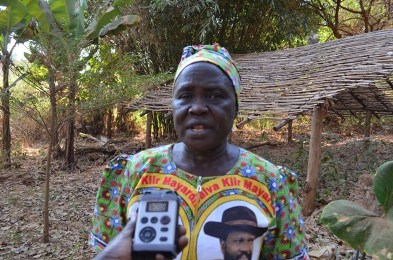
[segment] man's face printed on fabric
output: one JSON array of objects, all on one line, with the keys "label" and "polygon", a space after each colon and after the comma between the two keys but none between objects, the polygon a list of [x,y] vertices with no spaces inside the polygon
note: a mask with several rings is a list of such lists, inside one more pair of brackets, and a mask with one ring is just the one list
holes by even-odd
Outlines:
[{"label": "man's face printed on fabric", "polygon": [[251,259],[252,255],[253,246],[253,242],[256,236],[247,232],[240,231],[236,231],[228,234],[227,240],[221,240],[221,248],[224,256],[224,260],[247,260]]}]

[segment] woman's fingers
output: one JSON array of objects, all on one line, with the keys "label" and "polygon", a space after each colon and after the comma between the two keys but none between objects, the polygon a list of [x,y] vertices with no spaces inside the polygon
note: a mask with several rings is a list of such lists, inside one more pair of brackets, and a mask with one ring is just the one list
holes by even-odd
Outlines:
[{"label": "woman's fingers", "polygon": [[188,242],[188,238],[185,236],[181,236],[178,241],[178,245],[179,251],[181,251],[187,246]]},{"label": "woman's fingers", "polygon": [[[188,243],[188,238],[184,235],[186,235],[186,230],[183,226],[179,226],[178,229],[178,252],[180,252],[186,247]],[[168,260],[168,258],[165,258],[165,256],[161,254],[156,254],[155,260]]]},{"label": "woman's fingers", "polygon": [[179,225],[178,228],[178,235],[179,237],[185,235],[186,234],[186,230],[184,226]]},{"label": "woman's fingers", "polygon": [[186,230],[184,226],[179,226],[178,229],[178,252],[180,252],[186,247],[188,243],[188,238],[184,235],[186,235]]},{"label": "woman's fingers", "polygon": [[129,220],[124,229],[126,230],[126,234],[125,235],[130,237],[132,238],[134,233],[137,219],[137,213],[130,213]]},{"label": "woman's fingers", "polygon": [[96,256],[96,260],[116,259],[120,259],[125,260],[131,259],[132,245],[132,238],[135,228],[136,218],[131,217],[130,221],[127,224],[123,229],[106,247],[100,254]]}]

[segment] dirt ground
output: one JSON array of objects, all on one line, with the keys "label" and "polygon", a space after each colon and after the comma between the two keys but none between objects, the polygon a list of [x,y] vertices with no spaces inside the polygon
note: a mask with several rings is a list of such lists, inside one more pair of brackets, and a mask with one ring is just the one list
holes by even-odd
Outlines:
[{"label": "dirt ground", "polygon": [[[78,169],[71,173],[61,170],[61,162],[54,162],[50,184],[50,244],[41,243],[45,160],[45,147],[24,147],[22,152],[16,155],[17,166],[0,173],[0,259],[92,259],[94,254],[87,245],[88,233],[90,228],[96,192],[101,178],[101,171],[109,158],[107,154],[93,153],[78,156]],[[319,177],[319,184],[315,212],[306,219],[307,237],[310,255],[314,258],[327,259],[347,259],[354,253],[352,249],[331,235],[326,228],[319,223],[319,217],[323,206],[335,199],[343,198],[355,201],[376,212],[381,212],[372,192],[372,176],[379,165],[386,161],[393,159],[393,127],[373,132],[371,138],[365,139],[361,134],[324,132]],[[246,130],[237,130],[232,138],[232,142],[250,150],[279,165],[284,165],[298,172],[301,188],[305,180],[307,168],[309,135],[305,134],[297,134],[295,129],[293,143],[287,143],[285,132],[272,134],[264,131]],[[112,146],[120,147],[124,143],[126,152],[133,152],[143,143],[143,139],[133,139],[131,147],[129,140],[118,140]],[[94,141],[87,139],[78,139],[76,147],[86,147],[98,145]],[[154,144],[166,143],[162,141]]]}]

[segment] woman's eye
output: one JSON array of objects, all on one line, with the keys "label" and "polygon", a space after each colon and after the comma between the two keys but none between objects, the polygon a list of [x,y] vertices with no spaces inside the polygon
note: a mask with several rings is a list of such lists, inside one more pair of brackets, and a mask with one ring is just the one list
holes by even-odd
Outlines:
[{"label": "woman's eye", "polygon": [[181,94],[181,96],[180,94],[178,98],[181,99],[190,99],[191,97],[191,95],[189,94]]},{"label": "woman's eye", "polygon": [[212,93],[207,96],[211,99],[217,99],[222,97],[222,95],[218,93]]}]

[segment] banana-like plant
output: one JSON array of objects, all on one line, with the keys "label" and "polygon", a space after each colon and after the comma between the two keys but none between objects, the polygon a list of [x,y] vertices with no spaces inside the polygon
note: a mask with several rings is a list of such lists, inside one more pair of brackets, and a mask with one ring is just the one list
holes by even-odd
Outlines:
[{"label": "banana-like plant", "polygon": [[[116,34],[130,26],[136,25],[142,18],[136,15],[123,15],[122,10],[131,4],[134,0],[109,0],[99,8],[99,12],[88,20],[85,16],[88,11],[87,0],[0,0],[0,7],[6,8],[0,11],[0,36],[6,32],[7,36],[19,29],[26,30],[28,24],[36,25],[35,31],[29,38],[41,47],[42,52],[34,57],[40,57],[39,63],[45,64],[51,76],[57,68],[66,77],[68,88],[68,105],[67,136],[65,158],[68,165],[74,165],[74,124],[75,118],[78,77],[87,59],[81,54],[90,47],[99,43],[98,38],[107,35]],[[50,160],[51,156],[47,156],[47,167],[46,172],[44,208],[43,212],[44,218],[43,242],[49,242],[49,190]],[[51,155],[54,132],[56,127],[56,98],[54,77],[49,76],[51,108],[51,114],[50,141],[48,148],[48,155]],[[2,105],[9,104],[8,95],[2,95],[3,99]],[[17,40],[21,40],[27,36],[19,34]],[[34,60],[31,56],[29,60]],[[91,23],[86,24],[87,20]],[[97,48],[89,48],[93,50]]]},{"label": "banana-like plant", "polygon": [[[3,114],[2,127],[3,128],[2,135],[2,146],[1,150],[2,158],[2,165],[5,169],[11,166],[11,140],[10,117],[10,97],[11,93],[10,89],[13,84],[9,84],[9,76],[13,50],[18,42],[22,44],[24,36],[32,31],[30,24],[31,17],[28,14],[28,9],[20,1],[10,0],[0,0],[0,41],[1,57],[0,62],[2,66],[2,82],[3,84],[0,95],[1,103],[1,109]],[[11,46],[10,42],[13,37],[17,41]]]},{"label": "banana-like plant", "polygon": [[[49,42],[51,48],[57,50],[57,55],[51,52],[52,60],[59,60],[58,65],[51,64],[48,69],[62,67],[62,72],[67,80],[66,84],[68,87],[68,112],[67,133],[65,149],[65,158],[68,169],[73,168],[75,163],[74,152],[74,118],[76,107],[75,101],[77,94],[78,77],[86,62],[91,57],[97,49],[98,39],[106,35],[110,35],[119,33],[128,27],[135,25],[142,19],[137,15],[123,15],[122,12],[128,6],[132,4],[133,0],[109,0],[97,9],[97,13],[89,19],[85,17],[88,11],[87,0],[28,0],[29,5],[28,12],[36,21],[38,25],[38,36],[34,40],[40,44]],[[50,40],[41,41],[44,35]],[[47,53],[41,53],[41,56],[49,57]],[[87,57],[81,53],[88,53]]]},{"label": "banana-like plant", "polygon": [[373,186],[376,197],[384,210],[384,214],[380,216],[368,210],[353,202],[345,200],[338,200],[330,203],[322,210],[321,219],[322,224],[326,225],[332,233],[342,240],[346,242],[353,248],[366,253],[378,259],[393,259],[393,161],[388,161],[379,166],[374,177],[374,182]]}]

